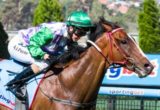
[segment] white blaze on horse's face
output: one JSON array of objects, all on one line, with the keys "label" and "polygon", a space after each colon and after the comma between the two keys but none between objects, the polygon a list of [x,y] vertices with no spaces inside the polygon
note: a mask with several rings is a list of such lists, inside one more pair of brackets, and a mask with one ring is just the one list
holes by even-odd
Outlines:
[{"label": "white blaze on horse's face", "polygon": [[145,57],[146,57],[146,56],[142,50],[139,46],[135,39],[131,36],[131,35],[127,34],[130,39],[135,43],[135,45],[141,54]]}]

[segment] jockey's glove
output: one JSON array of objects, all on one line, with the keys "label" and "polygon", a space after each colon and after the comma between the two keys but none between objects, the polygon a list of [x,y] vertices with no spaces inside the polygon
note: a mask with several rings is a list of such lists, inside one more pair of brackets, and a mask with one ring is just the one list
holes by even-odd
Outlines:
[{"label": "jockey's glove", "polygon": [[47,58],[47,62],[51,65],[59,63],[58,62],[57,56],[50,55],[49,58],[48,60]]}]

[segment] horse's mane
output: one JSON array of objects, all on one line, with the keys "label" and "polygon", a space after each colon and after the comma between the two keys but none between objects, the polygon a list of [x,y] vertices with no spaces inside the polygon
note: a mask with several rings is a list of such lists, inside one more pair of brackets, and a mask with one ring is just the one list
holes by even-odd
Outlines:
[{"label": "horse's mane", "polygon": [[103,25],[102,24],[108,25],[109,26],[113,29],[119,28],[119,26],[117,24],[107,20],[106,20],[103,16],[99,18],[99,21],[94,23],[94,26],[95,27],[91,28],[91,35],[90,33],[89,39],[93,41],[94,42],[102,33],[110,31],[106,29],[105,29]]}]

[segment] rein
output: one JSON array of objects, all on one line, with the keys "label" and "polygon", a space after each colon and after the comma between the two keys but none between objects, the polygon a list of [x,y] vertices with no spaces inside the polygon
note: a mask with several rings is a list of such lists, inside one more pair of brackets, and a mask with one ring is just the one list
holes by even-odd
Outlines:
[{"label": "rein", "polygon": [[[88,40],[86,41],[91,44],[102,56],[105,60],[106,61],[108,61],[106,62],[110,65],[109,66],[113,65],[113,67],[118,67],[114,65],[117,64],[125,64],[125,60],[124,62],[120,62],[116,63],[115,62],[111,63],[109,62],[108,57],[109,56],[105,56],[102,52],[102,51],[98,46],[98,45],[93,42],[94,41]],[[111,55],[113,60],[113,53],[112,48],[113,48],[111,44],[113,43],[110,41],[114,40],[112,39],[112,35],[113,33],[123,29],[124,28],[118,28],[114,30],[113,30],[110,32],[105,33],[108,35],[106,37],[110,38],[109,39],[110,44],[110,48],[111,50],[109,51],[112,51],[108,53],[110,53],[110,57]],[[116,46],[118,49],[119,51],[119,48],[116,44]],[[122,53],[122,52],[121,51],[121,53]],[[124,53],[124,52],[123,51],[123,53]]]},{"label": "rein", "polygon": [[102,52],[102,50],[97,46],[99,45],[96,45],[93,41],[89,40],[86,41],[91,44],[95,49],[96,47],[96,49],[102,56],[105,60],[105,62],[106,60],[108,64],[111,65],[111,64],[107,58]]}]

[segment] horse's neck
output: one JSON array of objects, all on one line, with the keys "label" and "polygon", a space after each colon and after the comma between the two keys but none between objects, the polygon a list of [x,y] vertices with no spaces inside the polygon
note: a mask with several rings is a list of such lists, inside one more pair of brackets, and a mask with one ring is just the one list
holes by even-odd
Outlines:
[{"label": "horse's neck", "polygon": [[94,98],[93,95],[93,93],[98,93],[98,89],[101,83],[103,76],[104,64],[104,60],[102,56],[93,48],[90,48],[83,57],[73,63],[61,73],[59,74],[59,78],[58,78],[60,82],[63,87],[68,89],[68,91],[72,91],[72,96],[70,97],[73,97],[77,99],[81,98],[81,100],[91,100],[87,98],[91,96]]},{"label": "horse's neck", "polygon": [[41,87],[49,96],[57,97],[65,99],[69,99],[80,102],[87,102],[95,100],[97,96],[98,92],[100,86],[104,75],[105,61],[104,59],[98,51],[93,47],[89,48],[83,57],[75,61],[66,68],[58,75],[53,76],[45,80]]},{"label": "horse's neck", "polygon": [[[71,64],[69,68],[67,68],[62,72],[62,76],[64,81],[68,82],[68,85],[72,86],[71,87],[71,88],[77,83],[79,83],[79,81],[83,81],[81,83],[83,82],[86,83],[90,81],[94,82],[92,81],[94,80],[96,75],[97,75],[97,73],[101,72],[102,69],[103,71],[104,64],[104,60],[102,56],[97,51],[96,52],[94,48],[90,48],[92,49],[89,49],[87,53],[80,59]],[[71,80],[73,81],[70,81]],[[73,83],[74,82],[76,83]]]}]

